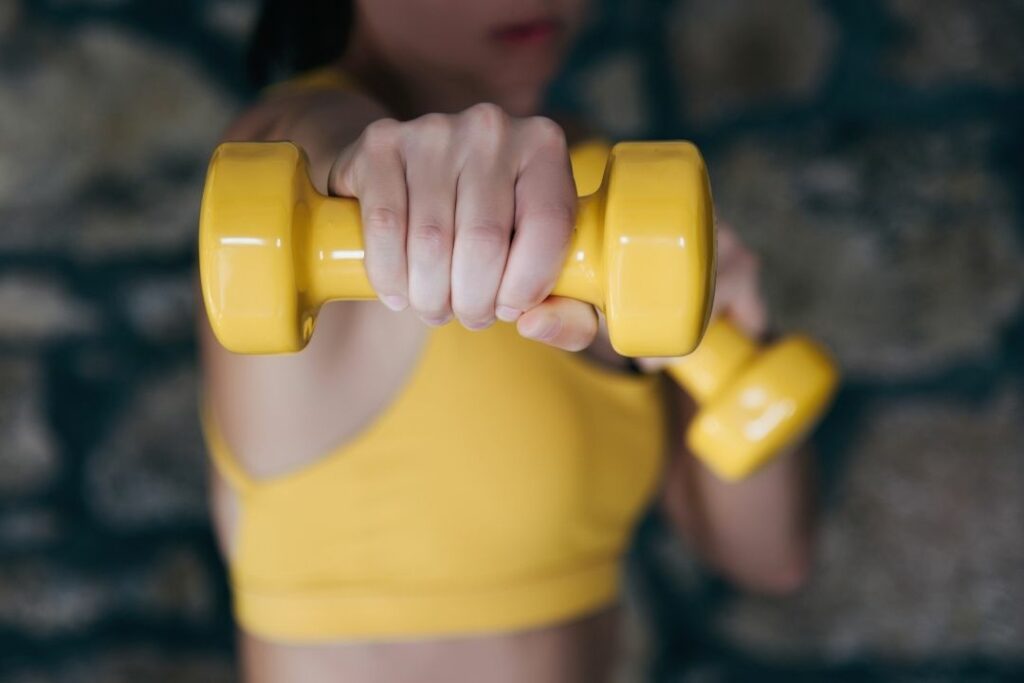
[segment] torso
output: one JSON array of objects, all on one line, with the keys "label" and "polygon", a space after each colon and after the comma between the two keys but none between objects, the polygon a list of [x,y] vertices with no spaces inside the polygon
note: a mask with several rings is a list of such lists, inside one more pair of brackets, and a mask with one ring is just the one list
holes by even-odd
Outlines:
[{"label": "torso", "polygon": [[567,624],[503,635],[452,639],[318,645],[290,645],[273,644],[247,636],[242,639],[242,657],[247,683],[277,683],[295,681],[306,683],[480,683],[601,683],[608,680],[617,652],[618,609],[612,608]]},{"label": "torso", "polygon": [[[311,645],[289,645],[267,642],[242,633],[240,641],[245,680],[257,683],[277,683],[281,681],[368,683],[419,683],[425,681],[511,683],[597,683],[607,679],[616,655],[618,609],[614,607],[561,624],[500,635],[467,638]],[[305,353],[320,354],[315,375],[308,378],[315,396],[302,396],[304,404],[316,406],[317,415],[307,415],[301,444],[261,434],[257,439],[245,436],[244,420],[236,421],[234,435],[230,419],[223,424],[230,440],[247,445],[238,452],[244,466],[255,478],[270,478],[298,469],[318,459],[326,450],[342,446],[372,422],[404,388],[416,365],[431,330],[410,311],[397,314],[374,302],[332,302],[324,307],[317,322],[318,330]],[[214,470],[213,475],[213,514],[224,554],[229,555],[238,506],[233,492]],[[629,373],[629,363],[612,349],[605,333],[578,356],[609,371]],[[221,359],[217,376],[206,378],[211,383],[259,394],[266,388],[249,384],[244,376],[245,363],[235,363],[229,357]],[[262,377],[272,380],[274,372],[290,373],[288,360],[274,359],[275,366]],[[344,350],[330,345],[336,339],[344,339]],[[331,334],[330,329],[344,328],[345,334]]]},{"label": "torso", "polygon": [[[272,643],[242,634],[241,643],[246,680],[261,683],[298,680],[310,683],[331,681],[389,683],[407,683],[437,680],[453,683],[485,680],[495,683],[526,681],[541,683],[593,683],[607,676],[615,657],[618,615],[615,607],[567,623],[515,633],[459,639],[427,639],[399,642],[343,643],[313,646]],[[330,362],[322,387],[330,387],[330,395],[316,397],[332,420],[308,420],[320,431],[304,439],[303,449],[272,449],[275,457],[259,457],[256,450],[244,449],[243,465],[257,477],[268,478],[291,471],[315,461],[323,449],[309,444],[342,445],[361,431],[400,393],[418,361],[430,330],[412,312],[395,313],[375,302],[335,302],[324,307],[308,352],[320,353]],[[229,548],[236,509],[232,491],[214,472],[214,516],[225,551]],[[614,351],[604,335],[579,356],[607,370],[628,373],[628,362]],[[340,337],[329,330],[346,324],[345,349],[316,347]],[[351,325],[354,314],[360,323]]]}]

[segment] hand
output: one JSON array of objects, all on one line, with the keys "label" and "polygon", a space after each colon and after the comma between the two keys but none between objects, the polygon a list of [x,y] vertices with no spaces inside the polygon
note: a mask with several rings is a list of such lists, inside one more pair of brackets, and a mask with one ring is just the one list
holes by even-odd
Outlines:
[{"label": "hand", "polygon": [[480,104],[454,115],[430,114],[405,123],[383,118],[369,125],[358,139],[338,156],[329,173],[329,193],[360,198],[366,269],[370,283],[384,304],[395,311],[411,307],[426,324],[441,325],[456,317],[467,329],[484,329],[499,319],[516,322],[519,333],[571,351],[589,346],[597,331],[597,315],[592,305],[562,297],[549,297],[562,269],[573,232],[577,200],[564,133],[552,120],[541,117],[512,118],[493,104]]},{"label": "hand", "polygon": [[[760,287],[760,261],[757,255],[746,246],[728,224],[720,223],[717,227],[717,270],[715,296],[712,308],[712,318],[723,316],[729,319],[753,339],[760,340],[767,332],[767,311]],[[647,372],[658,372],[678,359],[676,357],[635,358],[639,367]]]}]

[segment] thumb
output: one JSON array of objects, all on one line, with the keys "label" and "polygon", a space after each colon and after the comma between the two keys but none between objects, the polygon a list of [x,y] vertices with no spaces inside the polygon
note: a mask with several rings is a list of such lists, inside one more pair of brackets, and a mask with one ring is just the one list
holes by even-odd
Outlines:
[{"label": "thumb", "polygon": [[593,341],[598,331],[598,314],[592,305],[571,298],[556,296],[549,296],[538,305],[522,314],[517,321],[517,330],[522,336],[570,351],[579,351],[589,346]]}]

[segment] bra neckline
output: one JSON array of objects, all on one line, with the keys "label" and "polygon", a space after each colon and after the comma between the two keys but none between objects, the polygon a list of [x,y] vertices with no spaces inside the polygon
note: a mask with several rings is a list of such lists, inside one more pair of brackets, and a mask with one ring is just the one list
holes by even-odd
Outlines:
[{"label": "bra neckline", "polygon": [[[332,445],[318,458],[288,471],[265,477],[253,477],[237,459],[225,440],[212,410],[212,404],[203,396],[201,400],[201,416],[204,428],[209,434],[214,455],[242,494],[257,492],[265,488],[293,485],[330,467],[348,451],[375,437],[402,409],[423,379],[430,357],[435,353],[440,335],[482,334],[478,331],[465,330],[456,320],[429,330],[409,372],[385,406],[349,438]],[[576,352],[550,347],[557,355],[569,358],[569,364],[592,376],[632,390],[649,391],[659,377],[656,373],[632,374],[606,368],[586,360]],[[506,329],[499,331],[486,329],[481,333],[500,334],[511,332]],[[494,325],[515,325],[498,320]],[[523,342],[538,344],[543,343],[522,338]]]}]

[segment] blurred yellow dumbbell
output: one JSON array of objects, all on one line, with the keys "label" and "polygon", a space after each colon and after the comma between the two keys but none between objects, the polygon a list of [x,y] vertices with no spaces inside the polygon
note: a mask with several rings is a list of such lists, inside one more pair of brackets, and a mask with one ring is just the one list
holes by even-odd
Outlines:
[{"label": "blurred yellow dumbbell", "polygon": [[687,390],[700,407],[687,432],[687,446],[724,480],[738,480],[748,476],[810,431],[818,422],[831,402],[838,384],[838,371],[828,352],[818,343],[803,335],[790,335],[762,350],[728,320],[719,319],[712,322],[696,351],[668,366],[668,373]]},{"label": "blurred yellow dumbbell", "polygon": [[[838,385],[839,373],[829,354],[821,345],[802,335],[791,335],[762,350],[728,320],[719,319],[712,322],[695,352],[674,362],[665,369],[696,401],[700,407],[687,432],[687,446],[720,477],[727,480],[739,480],[749,475],[812,429],[828,407]],[[571,157],[578,193],[585,196],[601,185],[610,148],[602,141],[591,141],[573,147]]]},{"label": "blurred yellow dumbbell", "polygon": [[[238,353],[275,353],[299,351],[309,341],[320,305],[331,299],[376,299],[366,274],[359,206],[357,200],[322,196],[310,183],[306,155],[289,142],[222,143],[213,154],[207,173],[200,218],[199,259],[204,302],[214,332],[223,347]],[[704,334],[710,310],[715,263],[712,206],[705,165],[696,147],[686,142],[622,142],[602,154],[602,184],[579,202],[577,222],[569,252],[553,293],[592,303],[606,314],[611,342],[620,354],[636,356],[676,356],[692,352]]]}]

